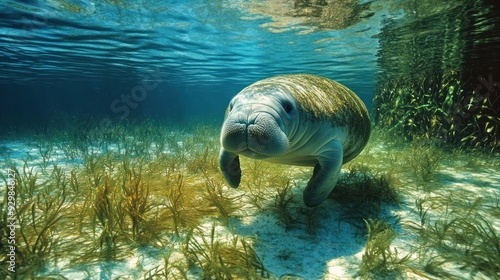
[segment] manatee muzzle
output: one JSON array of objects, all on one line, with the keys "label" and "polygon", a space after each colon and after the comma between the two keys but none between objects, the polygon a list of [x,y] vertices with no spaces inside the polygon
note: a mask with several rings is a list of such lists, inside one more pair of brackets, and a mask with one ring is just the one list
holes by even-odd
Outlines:
[{"label": "manatee muzzle", "polygon": [[222,130],[222,136],[221,141],[223,146],[226,150],[253,158],[263,158],[276,156],[285,153],[288,147],[288,140],[286,135],[273,115],[262,111],[254,111],[249,114],[245,114],[245,112],[233,112],[228,115],[224,123]]}]

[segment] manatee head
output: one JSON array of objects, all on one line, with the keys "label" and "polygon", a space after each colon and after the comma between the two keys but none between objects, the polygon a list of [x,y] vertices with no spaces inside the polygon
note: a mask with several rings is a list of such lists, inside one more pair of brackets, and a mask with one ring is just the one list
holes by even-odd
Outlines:
[{"label": "manatee head", "polygon": [[264,159],[281,155],[287,151],[289,144],[289,136],[296,127],[296,120],[298,116],[297,106],[293,97],[285,92],[271,85],[265,86],[251,85],[243,90],[232,99],[226,111],[225,119],[221,133],[221,143],[223,148],[228,151],[234,153],[257,159]]}]

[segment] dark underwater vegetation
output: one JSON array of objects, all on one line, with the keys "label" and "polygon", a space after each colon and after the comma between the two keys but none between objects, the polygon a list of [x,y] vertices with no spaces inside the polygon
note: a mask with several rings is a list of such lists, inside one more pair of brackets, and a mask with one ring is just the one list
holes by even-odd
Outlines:
[{"label": "dark underwater vegetation", "polygon": [[[247,0],[133,1],[124,0],[66,1],[12,1],[0,1],[0,96],[2,100],[0,124],[0,279],[500,279],[500,7],[496,0],[312,1]],[[228,101],[244,87],[262,78],[291,73],[312,73],[340,81],[359,95],[371,113],[372,127],[371,139],[359,156],[342,166],[341,177],[326,201],[313,209],[303,204],[302,193],[312,175],[312,168],[275,164],[241,157],[242,177],[239,189],[229,188],[219,169],[220,127]]]}]

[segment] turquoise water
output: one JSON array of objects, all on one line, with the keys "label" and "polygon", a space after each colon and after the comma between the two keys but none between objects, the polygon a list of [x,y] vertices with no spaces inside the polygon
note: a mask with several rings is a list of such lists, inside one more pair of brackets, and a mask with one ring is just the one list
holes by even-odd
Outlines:
[{"label": "turquoise water", "polygon": [[146,81],[153,80],[159,84],[138,107],[134,116],[146,114],[174,117],[197,115],[200,109],[214,117],[219,117],[230,98],[243,87],[257,80],[278,74],[295,73],[308,73],[319,74],[333,78],[353,89],[370,105],[372,96],[375,76],[377,71],[376,56],[379,45],[376,36],[386,21],[399,19],[405,14],[400,10],[389,11],[380,3],[373,3],[368,11],[363,11],[357,23],[340,30],[329,30],[308,22],[307,17],[291,17],[292,5],[277,2],[227,1],[2,1],[0,31],[0,85],[2,93],[13,106],[2,113],[10,116],[23,115],[23,108],[42,115],[56,111],[107,114],[114,118],[120,116],[110,110],[112,101]]},{"label": "turquoise water", "polygon": [[[438,5],[406,1],[348,1],[327,5],[319,1],[189,1],[0,1],[0,89],[5,102],[11,104],[1,112],[3,117],[29,119],[33,114],[50,119],[57,113],[106,115],[116,121],[126,118],[117,104],[113,110],[111,104],[123,94],[128,94],[143,83],[150,85],[147,95],[133,111],[132,117],[150,116],[177,120],[201,115],[221,119],[221,112],[234,94],[250,83],[274,75],[292,73],[308,73],[322,75],[341,82],[358,94],[370,108],[376,81],[382,77],[400,73],[420,73],[427,67],[439,65],[445,68],[462,64],[469,51],[467,46],[478,40],[488,40],[486,53],[498,53],[498,34],[485,32],[498,25],[494,4],[487,1],[445,1]],[[400,51],[391,49],[395,43],[407,44],[410,50],[412,42],[422,50],[414,50],[413,63],[405,63]],[[481,68],[496,67],[498,60],[484,59],[476,61]]]},{"label": "turquoise water", "polygon": [[[1,80],[21,82],[31,81],[48,82],[57,80],[128,81],[134,78],[139,79],[150,71],[157,69],[166,74],[165,83],[190,86],[209,85],[243,84],[273,75],[292,72],[330,73],[345,82],[355,81],[364,76],[360,89],[365,89],[373,81],[374,59],[378,47],[377,40],[371,37],[380,31],[382,19],[398,17],[402,14],[379,10],[348,30],[325,30],[292,21],[286,9],[290,5],[283,5],[267,14],[264,5],[257,2],[237,1],[56,1],[47,2],[35,1],[30,4],[23,2],[2,1],[2,54],[9,69],[2,71]],[[268,25],[281,21],[284,26],[275,28]]]}]

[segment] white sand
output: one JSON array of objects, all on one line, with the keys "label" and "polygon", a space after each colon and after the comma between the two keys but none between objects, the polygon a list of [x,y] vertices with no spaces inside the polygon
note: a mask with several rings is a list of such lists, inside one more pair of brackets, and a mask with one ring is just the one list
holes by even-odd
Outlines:
[{"label": "white sand", "polygon": [[[292,279],[351,279],[357,277],[367,237],[359,235],[360,230],[345,221],[339,215],[338,206],[330,199],[317,208],[316,224],[313,232],[308,232],[307,208],[301,204],[301,190],[307,182],[301,179],[298,183],[299,187],[294,189],[295,198],[290,211],[297,221],[288,230],[272,211],[259,211],[248,202],[230,221],[231,228],[218,227],[218,237],[236,235],[253,240],[254,248],[273,278]],[[500,172],[491,168],[463,168],[463,163],[458,167],[453,164],[445,165],[431,184],[439,183],[440,187],[434,192],[429,193],[419,188],[418,184],[409,180],[402,183],[410,186],[403,192],[403,202],[400,207],[386,206],[381,212],[388,217],[398,217],[401,224],[414,222],[418,223],[419,218],[415,209],[415,198],[423,197],[441,196],[456,192],[465,193],[469,196],[456,198],[473,200],[479,197],[493,206],[500,195]],[[66,269],[67,261],[62,260],[50,263],[51,268],[44,274],[59,273],[70,279],[82,279],[88,276],[106,278],[136,279],[162,262],[161,254],[144,251],[137,250],[128,261],[90,265],[79,271],[78,268]],[[3,161],[0,167],[4,170],[10,163],[22,168],[24,158],[29,160],[25,163],[36,170],[45,164],[41,159],[39,150],[34,143],[18,141],[0,143],[0,155],[3,159],[10,158],[11,162]],[[398,236],[391,246],[397,249],[401,257],[409,253],[412,246],[417,246],[415,236],[412,232],[406,232],[404,227],[396,227]],[[54,162],[60,167],[65,166],[68,171],[76,164],[82,164],[80,159],[67,160],[61,150],[53,150],[49,166]],[[404,272],[408,279],[424,279],[419,275],[409,270]],[[227,189],[226,191],[245,196],[247,191],[244,187],[237,189]],[[440,216],[440,209],[429,209],[429,215],[433,220]],[[466,278],[470,276],[451,267],[449,267],[457,276]],[[497,230],[500,231],[500,223],[498,219],[490,218]],[[385,149],[378,147],[369,152],[373,155],[377,156],[377,149],[381,154]],[[208,220],[205,226],[207,235],[212,224],[212,220]],[[173,258],[183,258],[174,254]]]}]

